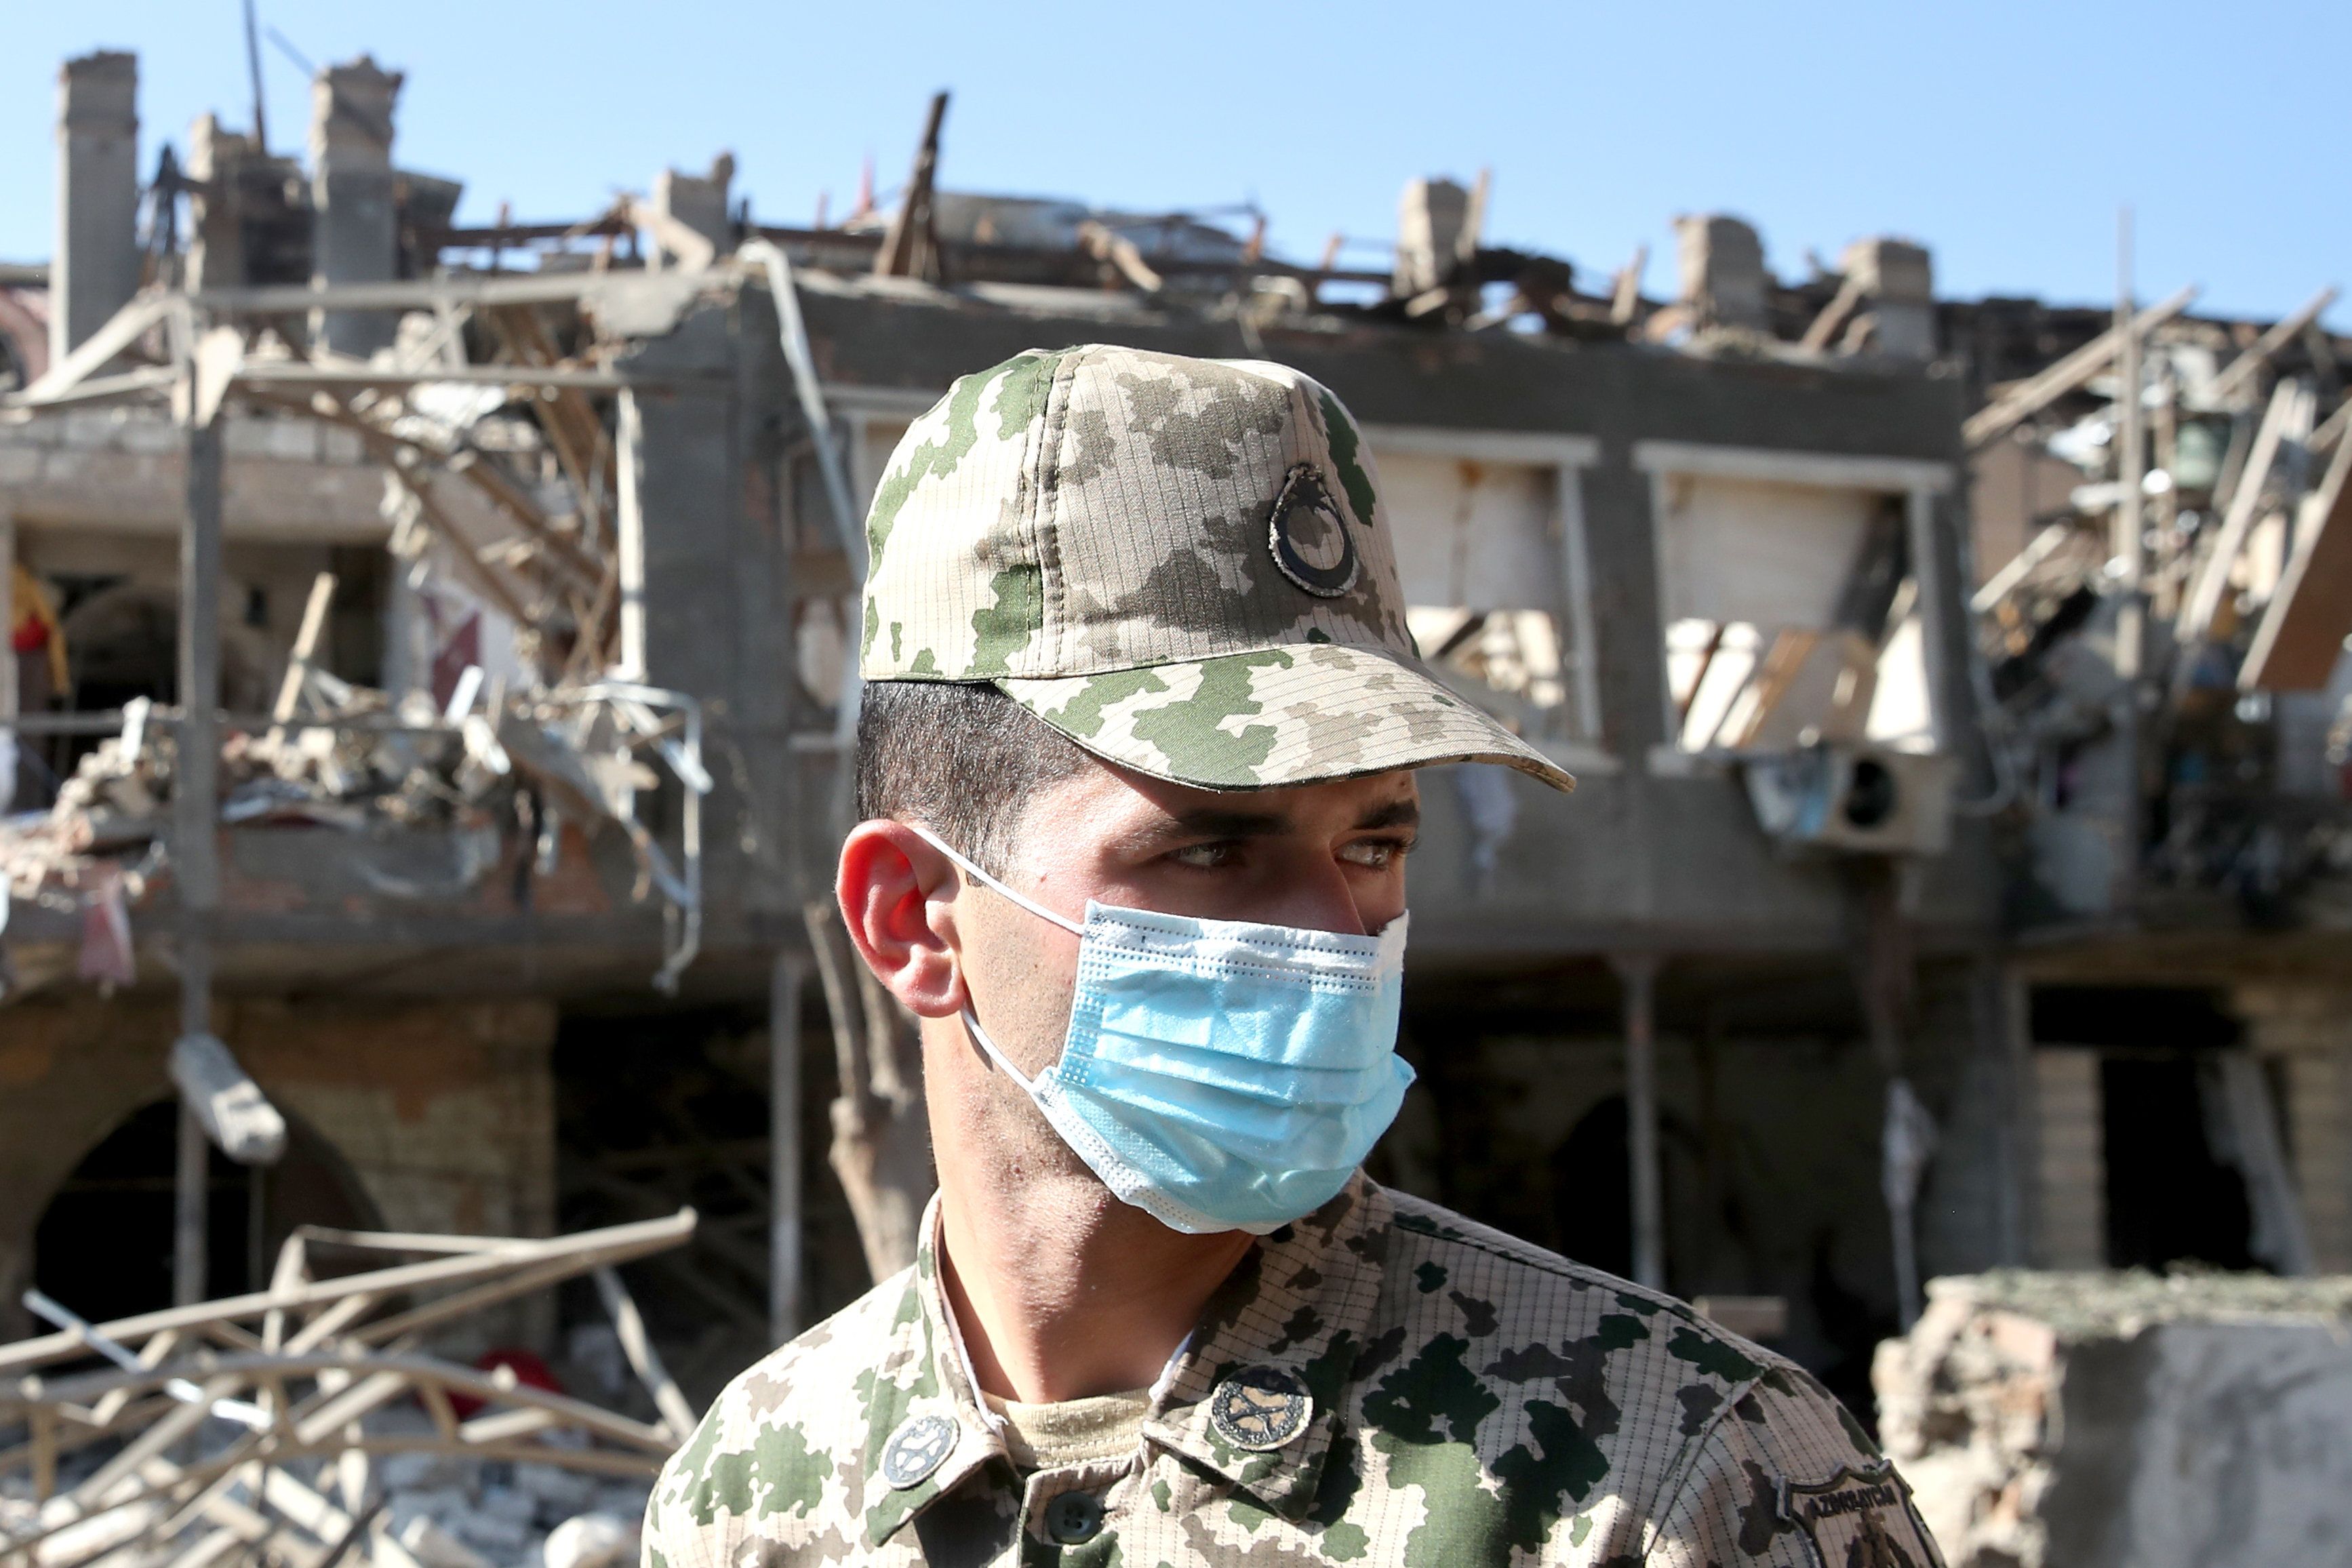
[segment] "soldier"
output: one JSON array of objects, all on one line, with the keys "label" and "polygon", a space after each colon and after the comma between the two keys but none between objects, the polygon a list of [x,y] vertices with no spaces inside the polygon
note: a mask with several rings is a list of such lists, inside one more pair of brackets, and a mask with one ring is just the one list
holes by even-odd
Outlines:
[{"label": "soldier", "polygon": [[752,1367],[728,1390],[656,1486],[645,1534],[646,1568],[829,1563],[1835,1564],[1937,1564],[1905,1486],[1848,1414],[1801,1368],[1712,1326],[1682,1304],[1376,1185],[1358,1170],[1412,1077],[1395,1047],[1418,766],[1499,762],[1565,791],[1573,779],[1448,690],[1417,659],[1370,455],[1333,394],[1289,368],[1095,346],[1024,355],[963,380],[903,438],[874,498],[863,631],[858,823],[841,851],[837,896],[863,959],[919,1020],[939,1187],[913,1267]]}]

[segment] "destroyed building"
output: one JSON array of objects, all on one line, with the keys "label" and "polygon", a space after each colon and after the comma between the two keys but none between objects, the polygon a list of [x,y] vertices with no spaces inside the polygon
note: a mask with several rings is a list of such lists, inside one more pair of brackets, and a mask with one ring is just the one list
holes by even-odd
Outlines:
[{"label": "destroyed building", "polygon": [[[1925,1277],[2027,1263],[2261,1262],[2285,1271],[2352,1267],[2352,1128],[2344,1125],[2340,796],[2327,758],[2345,528],[2336,345],[2309,317],[2270,332],[2158,306],[2120,334],[2103,312],[1937,299],[1926,248],[1873,237],[1801,283],[1773,277],[1755,228],[1724,214],[1678,219],[1676,297],[1484,241],[1486,183],[1412,182],[1384,269],[1287,262],[1215,222],[939,190],[943,100],[897,203],[814,230],[765,225],[735,198],[730,158],[572,220],[455,227],[458,183],[398,165],[398,76],[364,59],[321,72],[303,157],[203,119],[177,160],[141,180],[131,57],[71,60],[61,77],[59,236],[49,264],[0,274],[0,538],[16,660],[6,1004],[0,1007],[0,1339],[27,1283],[97,1319],[260,1284],[296,1227],[535,1236],[700,1208],[694,1243],[632,1266],[667,1364],[698,1395],[903,1259],[929,1180],[909,1040],[825,910],[854,708],[864,507],[900,433],[959,376],[1033,347],[1093,340],[1293,364],[1334,389],[1364,425],[1423,652],[1454,684],[1580,776],[1570,800],[1495,768],[1426,775],[1402,1048],[1421,1075],[1375,1174],[1548,1246],[1670,1288],[1793,1354],[1864,1409],[1872,1345],[1915,1313]],[[210,1035],[284,1124],[276,1163],[243,1165],[206,1145],[186,1040]],[[563,1362],[585,1295],[547,1299],[470,1332]]]}]

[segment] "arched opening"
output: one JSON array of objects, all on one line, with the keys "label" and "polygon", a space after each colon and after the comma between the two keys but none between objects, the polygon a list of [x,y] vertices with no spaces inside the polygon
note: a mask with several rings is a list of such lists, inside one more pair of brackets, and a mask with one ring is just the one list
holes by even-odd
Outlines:
[{"label": "arched opening", "polygon": [[[42,1291],[95,1322],[171,1305],[179,1103],[166,1099],[142,1107],[86,1155],[52,1197],[37,1223],[34,1253],[35,1281]],[[208,1149],[206,1295],[217,1297],[266,1287],[279,1246],[294,1228],[304,1224],[371,1229],[380,1224],[373,1207],[331,1145],[290,1116],[287,1149],[278,1166],[244,1167]]]},{"label": "arched opening", "polygon": [[[73,707],[78,711],[103,711],[142,695],[164,703],[177,702],[177,592],[171,587],[129,580],[99,589],[76,601],[64,616],[64,626],[72,653]],[[224,624],[222,656],[222,697],[228,710],[249,712],[266,706],[270,697],[268,653],[246,626]]]},{"label": "arched opening", "polygon": [[1632,1204],[1628,1109],[1623,1095],[1610,1095],[1586,1113],[1553,1153],[1551,1166],[1555,1225],[1561,1253],[1576,1261],[1621,1276],[1631,1276],[1633,1267]]}]

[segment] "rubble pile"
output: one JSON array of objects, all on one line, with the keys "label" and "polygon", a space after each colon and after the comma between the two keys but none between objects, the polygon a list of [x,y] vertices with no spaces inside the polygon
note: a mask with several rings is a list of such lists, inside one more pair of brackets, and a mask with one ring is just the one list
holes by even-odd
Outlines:
[{"label": "rubble pile", "polygon": [[[305,1568],[343,1561],[393,1568],[619,1568],[635,1556],[635,1533],[653,1477],[698,1418],[656,1354],[615,1265],[686,1243],[696,1216],[679,1215],[544,1241],[298,1229],[284,1246],[268,1291],[93,1325],[35,1290],[25,1304],[59,1331],[0,1349],[0,1563],[36,1568],[152,1568],[168,1563]],[[469,1367],[431,1352],[470,1315],[580,1274],[593,1274],[623,1357],[657,1416],[649,1423],[562,1394],[496,1354]],[[320,1279],[313,1267],[319,1255],[358,1251],[416,1259]]]},{"label": "rubble pile", "polygon": [[2032,374],[2000,385],[1963,428],[1983,486],[2060,498],[2030,518],[2032,537],[1975,594],[1989,733],[2001,793],[2031,837],[2036,880],[2024,912],[2033,921],[2111,914],[2135,878],[2142,914],[2169,924],[2207,923],[2234,909],[2257,926],[2304,917],[2339,925],[2352,920],[2352,692],[2338,669],[2352,612],[2352,411],[2317,315],[2336,297],[2330,288],[2269,331],[2185,316],[2191,290],[2140,313],[2128,338],[2117,328]]},{"label": "rubble pile", "polygon": [[1881,1343],[1873,1370],[1884,1447],[1900,1467],[1952,1568],[2156,1568],[2222,1561],[2254,1568],[2333,1559],[2352,1529],[2352,1278],[2284,1280],[2263,1274],[2007,1271],[1933,1281],[1930,1305],[1906,1337]]},{"label": "rubble pile", "polygon": [[[613,682],[483,696],[480,671],[468,668],[446,710],[416,691],[401,697],[344,683],[313,668],[298,671],[310,713],[227,732],[221,748],[219,822],[226,827],[321,827],[373,835],[420,829],[453,834],[460,849],[456,883],[420,886],[361,865],[374,891],[393,897],[447,897],[469,892],[499,861],[502,838],[510,831],[535,848],[530,861],[541,874],[552,869],[564,821],[593,830],[610,824],[626,836],[638,866],[637,899],[657,894],[673,918],[659,983],[673,984],[698,946],[700,890],[698,802],[712,785],[701,759],[700,714],[693,699],[656,688]],[[177,754],[173,716],[139,698],[125,706],[121,730],[85,756],[48,810],[0,820],[0,873],[9,896],[80,915],[84,921],[83,977],[121,985],[133,978],[129,915],[167,865]],[[637,797],[664,782],[640,752],[662,761],[678,783],[688,825],[682,859],[675,862],[639,818]]]}]

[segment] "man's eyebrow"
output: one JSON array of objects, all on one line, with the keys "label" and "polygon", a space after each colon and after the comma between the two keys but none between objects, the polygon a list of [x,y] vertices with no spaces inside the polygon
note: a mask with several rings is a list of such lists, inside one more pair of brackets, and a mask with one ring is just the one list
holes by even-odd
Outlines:
[{"label": "man's eyebrow", "polygon": [[1287,814],[1276,811],[1251,811],[1227,808],[1205,807],[1181,812],[1144,831],[1143,836],[1156,838],[1184,837],[1247,838],[1273,836],[1289,831],[1293,825]]},{"label": "man's eyebrow", "polygon": [[1421,815],[1417,800],[1409,798],[1393,800],[1370,812],[1356,823],[1356,831],[1368,831],[1396,826],[1417,827]]}]

